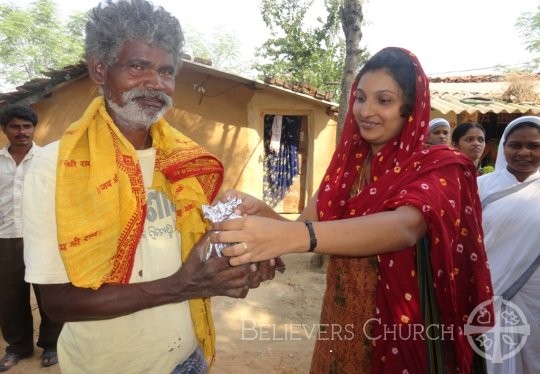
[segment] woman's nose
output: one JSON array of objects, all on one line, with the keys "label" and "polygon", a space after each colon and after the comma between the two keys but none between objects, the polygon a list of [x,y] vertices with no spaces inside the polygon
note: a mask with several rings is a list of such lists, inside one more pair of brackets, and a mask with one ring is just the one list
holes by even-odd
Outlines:
[{"label": "woman's nose", "polygon": [[372,114],[373,110],[373,106],[372,106],[370,101],[369,100],[365,100],[364,102],[359,104],[360,106],[360,112],[361,116],[365,118],[370,116]]}]

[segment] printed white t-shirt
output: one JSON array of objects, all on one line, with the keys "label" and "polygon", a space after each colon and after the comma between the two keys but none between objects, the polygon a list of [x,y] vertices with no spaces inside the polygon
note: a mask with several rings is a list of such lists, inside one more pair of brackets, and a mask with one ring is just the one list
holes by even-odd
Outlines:
[{"label": "printed white t-shirt", "polygon": [[[124,316],[106,320],[65,323],[58,341],[58,350],[60,369],[64,373],[168,373],[191,354],[197,346],[188,301],[146,309]],[[56,233],[55,202],[56,174],[56,163],[58,151],[58,141],[43,148],[39,157],[35,157],[33,165],[26,174],[23,199],[23,228],[26,270],[25,280],[30,283],[43,284],[53,284],[70,283],[59,252]],[[149,281],[169,276],[181,267],[180,248],[180,234],[174,229],[176,217],[174,206],[164,194],[148,189],[152,181],[156,149],[138,151],[147,193],[147,214],[142,237],[136,252],[130,283]]]}]

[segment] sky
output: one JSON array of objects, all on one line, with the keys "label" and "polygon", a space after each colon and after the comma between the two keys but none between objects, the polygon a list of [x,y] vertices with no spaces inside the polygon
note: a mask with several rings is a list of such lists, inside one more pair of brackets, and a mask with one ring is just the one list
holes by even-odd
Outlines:
[{"label": "sky", "polygon": [[[525,11],[536,12],[540,4],[539,0],[368,0],[363,3],[364,23],[361,45],[372,54],[387,46],[398,46],[408,49],[417,55],[426,73],[431,76],[486,74],[493,72],[491,68],[497,65],[515,66],[532,60],[535,56],[526,51],[523,40],[514,26],[518,16]],[[259,10],[260,0],[153,0],[154,4],[161,5],[179,19],[182,26],[211,36],[217,32],[225,32],[237,36],[244,61],[252,60],[255,51],[269,36]],[[100,0],[55,0],[61,14],[66,15],[78,10],[87,10],[98,4]],[[323,11],[322,0],[315,0],[311,16],[312,20]],[[16,0],[16,6],[24,6],[32,0]],[[15,0],[0,0],[0,3],[14,3]]]}]

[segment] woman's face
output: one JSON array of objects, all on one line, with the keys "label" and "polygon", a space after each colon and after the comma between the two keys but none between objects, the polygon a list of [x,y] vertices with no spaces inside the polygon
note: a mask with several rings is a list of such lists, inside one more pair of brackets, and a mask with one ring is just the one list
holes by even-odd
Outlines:
[{"label": "woman's face", "polygon": [[477,166],[484,151],[485,147],[485,137],[484,133],[480,128],[472,127],[459,139],[457,144],[454,144],[455,147],[472,160]]},{"label": "woman's face", "polygon": [[448,145],[449,143],[450,135],[450,131],[448,127],[444,126],[440,126],[438,127],[437,127],[433,130],[429,132],[428,137],[426,142],[432,145],[437,145],[441,144]]},{"label": "woman's face", "polygon": [[540,128],[524,127],[513,131],[508,138],[504,146],[504,153],[507,164],[507,168],[519,181],[523,181],[528,177],[536,172],[540,166]]},{"label": "woman's face", "polygon": [[353,107],[353,114],[358,124],[361,136],[370,143],[373,154],[375,154],[389,141],[395,137],[400,133],[406,120],[400,116],[400,109],[405,103],[402,90],[391,76],[385,70],[377,70],[365,73],[360,79],[355,94],[355,99]]}]

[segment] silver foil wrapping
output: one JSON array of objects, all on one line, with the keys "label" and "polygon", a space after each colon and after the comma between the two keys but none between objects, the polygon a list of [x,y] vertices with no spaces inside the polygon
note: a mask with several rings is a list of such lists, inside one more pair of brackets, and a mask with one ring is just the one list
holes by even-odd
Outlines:
[{"label": "silver foil wrapping", "polygon": [[[242,203],[242,200],[238,198],[229,198],[226,203],[219,202],[214,205],[203,205],[202,210],[205,218],[209,220],[214,223],[229,219],[238,218],[242,217],[234,213],[235,208]],[[233,243],[211,243],[207,251],[206,256],[206,260],[213,256],[222,257],[222,249],[232,244]]]},{"label": "silver foil wrapping", "polygon": [[[214,223],[229,219],[240,218],[242,217],[234,213],[235,208],[242,203],[242,200],[238,198],[229,198],[226,203],[219,202],[212,206],[210,205],[203,205],[202,209],[204,217]],[[226,247],[236,243],[211,243],[206,254],[206,261],[213,256],[223,257],[222,250]],[[276,270],[282,273],[285,271],[286,267],[280,256],[275,258]]]}]

